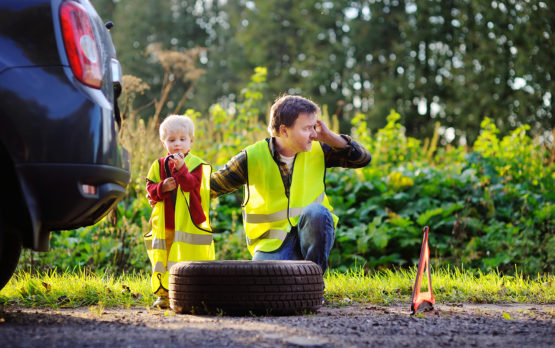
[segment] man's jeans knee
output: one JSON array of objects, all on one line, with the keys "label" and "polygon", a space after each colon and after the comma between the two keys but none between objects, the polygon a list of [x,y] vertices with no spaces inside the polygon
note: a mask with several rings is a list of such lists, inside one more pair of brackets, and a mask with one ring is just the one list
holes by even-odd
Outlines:
[{"label": "man's jeans knee", "polygon": [[334,240],[334,224],[332,215],[330,211],[322,205],[313,203],[304,208],[299,220],[298,227],[299,240],[301,252],[305,260],[310,260],[318,264],[322,269],[324,273],[327,268],[327,262]]},{"label": "man's jeans knee", "polygon": [[334,240],[334,224],[332,214],[327,208],[320,204],[313,203],[304,208],[300,216],[298,224],[288,235],[282,245],[278,250],[271,252],[256,252],[252,260],[309,260],[314,262],[320,266],[325,273],[328,259]]}]

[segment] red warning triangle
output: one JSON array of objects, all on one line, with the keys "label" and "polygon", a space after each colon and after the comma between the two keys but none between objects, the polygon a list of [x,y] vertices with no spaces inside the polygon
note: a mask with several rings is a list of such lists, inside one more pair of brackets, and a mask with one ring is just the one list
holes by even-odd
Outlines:
[{"label": "red warning triangle", "polygon": [[[429,258],[428,235],[429,227],[425,226],[423,231],[424,233],[421,249],[416,278],[411,301],[411,308],[413,315],[417,310],[422,303],[426,303],[429,307],[432,307],[428,309],[433,309],[433,304],[435,304],[432,291],[431,278],[429,263]],[[425,292],[421,292],[422,277],[425,270],[426,270],[428,283],[428,290]]]}]

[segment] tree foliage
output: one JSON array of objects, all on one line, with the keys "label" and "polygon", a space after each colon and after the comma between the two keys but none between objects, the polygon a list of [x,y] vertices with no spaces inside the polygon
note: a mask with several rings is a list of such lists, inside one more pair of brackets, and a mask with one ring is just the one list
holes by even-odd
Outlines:
[{"label": "tree foliage", "polygon": [[[241,88],[248,83],[252,69],[257,66],[268,67],[268,91],[273,98],[284,92],[303,94],[328,107],[330,113],[338,116],[343,131],[348,131],[350,120],[359,112],[366,114],[369,127],[376,130],[386,124],[385,116],[392,107],[399,112],[408,135],[423,138],[432,136],[437,120],[442,124],[439,134],[442,143],[457,141],[472,143],[477,138],[483,118],[490,117],[503,135],[522,124],[529,124],[531,134],[551,138],[549,134],[554,125],[553,106],[555,44],[553,34],[555,11],[553,2],[540,0],[483,1],[459,0],[417,2],[413,0],[330,0],[206,1],[194,0],[174,1],[136,0],[132,1],[94,0],[104,17],[116,23],[112,33],[125,73],[139,77],[151,86],[151,90],[138,98],[145,104],[161,97],[164,72],[146,49],[156,43],[161,49],[182,52],[198,46],[205,48],[197,62],[205,73],[191,91],[187,85],[178,85],[168,98],[176,105],[184,94],[188,95],[187,106],[205,113],[215,100],[226,106],[236,102],[241,97]],[[151,109],[144,109],[144,115],[153,114]]]},{"label": "tree foliage", "polygon": [[[401,123],[402,115],[392,110],[386,116],[387,124],[375,133],[368,128],[365,114],[357,114],[352,121],[353,136],[373,153],[373,162],[368,166],[357,170],[329,168],[326,178],[326,191],[335,212],[340,218],[330,262],[332,269],[359,266],[370,269],[415,265],[418,255],[424,226],[430,226],[430,246],[433,265],[460,265],[512,273],[516,264],[518,270],[530,274],[555,271],[555,162],[553,146],[547,147],[528,135],[529,126],[522,125],[503,137],[493,121],[487,118],[482,122],[480,134],[470,150],[467,146],[438,146],[439,123],[435,127],[434,136],[424,141],[409,136]],[[125,198],[111,214],[97,225],[51,235],[52,252],[42,254],[24,253],[21,267],[33,266],[42,269],[82,266],[113,271],[148,270],[149,265],[142,238],[150,229],[149,220],[151,209],[146,198],[144,177],[151,163],[162,154],[163,149],[158,139],[158,119],[154,117],[145,121],[134,112],[124,122],[121,137],[125,145],[132,153],[131,181]],[[195,120],[196,130],[195,153],[211,162],[214,167],[220,167],[246,146],[267,136],[266,123],[256,118],[260,108],[268,102],[264,94],[267,72],[265,68],[257,68],[237,103],[231,109],[215,103],[207,114],[190,109],[185,112]],[[249,259],[241,218],[241,191],[213,200],[210,218],[214,231],[218,259]],[[125,78],[133,82],[137,93],[146,87],[137,80]],[[336,122],[325,121],[336,130]]]}]

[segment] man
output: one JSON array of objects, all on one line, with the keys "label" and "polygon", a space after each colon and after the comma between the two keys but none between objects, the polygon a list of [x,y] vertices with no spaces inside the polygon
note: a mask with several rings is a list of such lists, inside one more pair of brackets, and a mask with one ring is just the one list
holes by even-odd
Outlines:
[{"label": "man", "polygon": [[308,99],[298,96],[285,95],[277,99],[271,108],[269,130],[271,137],[249,146],[231,159],[224,167],[211,175],[211,194],[212,198],[234,191],[244,185],[243,219],[248,248],[254,260],[310,260],[321,266],[323,273],[327,268],[327,260],[332,247],[338,218],[332,212],[332,208],[325,193],[325,176],[326,168],[333,167],[358,168],[366,166],[372,158],[367,150],[348,136],[335,134],[317,117],[320,111],[317,105]]}]

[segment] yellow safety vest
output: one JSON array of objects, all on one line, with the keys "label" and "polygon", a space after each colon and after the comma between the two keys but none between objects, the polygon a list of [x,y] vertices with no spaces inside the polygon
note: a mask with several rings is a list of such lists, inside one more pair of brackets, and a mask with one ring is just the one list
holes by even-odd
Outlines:
[{"label": "yellow safety vest", "polygon": [[[202,208],[207,220],[198,226],[192,221],[189,209],[190,192],[183,192],[178,186],[175,205],[175,225],[174,240],[168,253],[166,246],[166,231],[164,217],[164,202],[157,202],[153,209],[151,219],[152,231],[145,235],[145,243],[153,271],[151,283],[153,293],[163,295],[168,291],[169,281],[169,270],[175,263],[183,261],[200,261],[215,260],[215,254],[214,246],[209,219],[210,193],[210,182],[211,166],[196,156],[189,153],[185,158],[185,163],[190,172],[202,165],[202,178],[200,192]],[[161,182],[160,173],[160,161],[156,160],[152,165],[147,176],[148,180],[157,183]]]},{"label": "yellow safety vest", "polygon": [[324,154],[319,142],[313,142],[311,150],[307,152],[301,152],[296,155],[292,170],[292,179],[289,199],[285,194],[285,190],[279,167],[271,155],[268,143],[265,139],[246,148],[248,168],[248,182],[245,186],[245,201],[243,205],[243,219],[247,240],[248,249],[253,256],[256,251],[274,251],[280,247],[292,226],[296,226],[304,207],[312,203],[320,203],[329,209],[332,213],[335,227],[339,218],[333,214],[333,210],[325,193],[325,165]]}]

